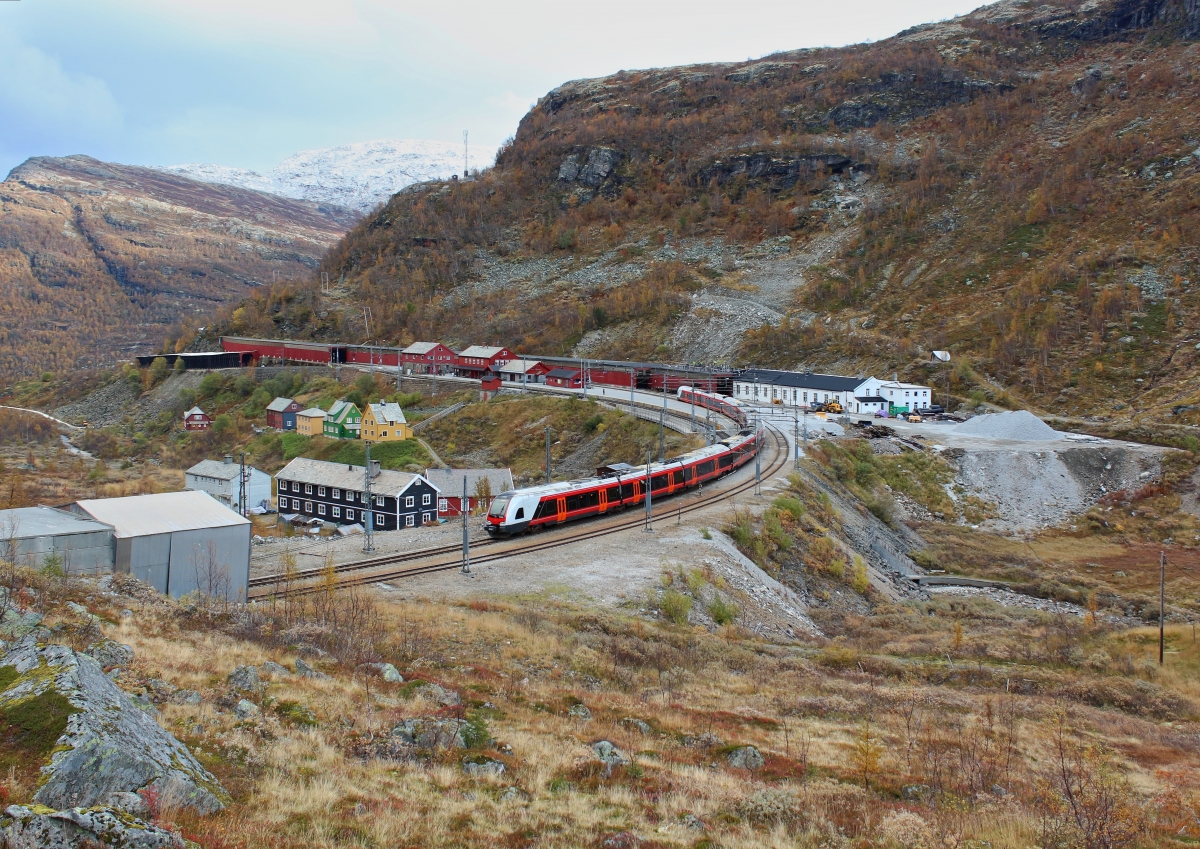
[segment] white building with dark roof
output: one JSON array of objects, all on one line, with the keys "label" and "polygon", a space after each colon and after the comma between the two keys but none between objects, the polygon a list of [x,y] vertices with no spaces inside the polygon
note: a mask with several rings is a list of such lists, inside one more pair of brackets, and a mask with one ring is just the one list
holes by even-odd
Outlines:
[{"label": "white building with dark roof", "polygon": [[295,514],[336,524],[365,524],[370,510],[374,530],[381,531],[423,525],[436,521],[439,489],[421,475],[381,469],[375,460],[370,479],[371,499],[369,504],[366,493],[366,468],[359,466],[297,457],[275,475],[279,514]]}]

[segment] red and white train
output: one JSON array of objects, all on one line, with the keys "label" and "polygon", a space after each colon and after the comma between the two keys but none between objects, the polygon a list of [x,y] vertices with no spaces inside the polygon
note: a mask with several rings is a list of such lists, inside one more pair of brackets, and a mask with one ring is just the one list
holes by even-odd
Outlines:
[{"label": "red and white train", "polygon": [[487,531],[494,536],[506,536],[550,527],[644,504],[648,478],[650,482],[652,500],[682,492],[727,474],[748,462],[759,451],[762,433],[744,432],[711,445],[682,455],[664,463],[653,463],[649,465],[612,467],[612,473],[592,478],[541,485],[505,492],[495,498],[487,515]]},{"label": "red and white train", "polygon": [[695,389],[689,386],[681,386],[678,390],[678,399],[685,403],[690,403],[694,400],[696,405],[719,413],[736,422],[741,427],[746,427],[750,421],[744,405],[740,402],[730,397]]}]

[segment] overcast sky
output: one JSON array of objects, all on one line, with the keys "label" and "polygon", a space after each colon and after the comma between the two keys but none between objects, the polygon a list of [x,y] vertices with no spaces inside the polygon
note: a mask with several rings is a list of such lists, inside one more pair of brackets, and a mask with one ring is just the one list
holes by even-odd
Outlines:
[{"label": "overcast sky", "polygon": [[297,150],[386,138],[418,138],[460,142],[464,128],[479,145],[495,147],[514,132],[520,118],[538,97],[565,80],[604,75],[623,69],[754,58],[781,50],[879,40],[909,26],[969,12],[980,0],[759,0],[667,2],[648,0],[572,4],[521,0],[462,0],[458,2],[377,0],[17,0],[0,3],[0,176],[29,156],[83,153],[114,162],[156,165],[204,162],[267,170]]}]

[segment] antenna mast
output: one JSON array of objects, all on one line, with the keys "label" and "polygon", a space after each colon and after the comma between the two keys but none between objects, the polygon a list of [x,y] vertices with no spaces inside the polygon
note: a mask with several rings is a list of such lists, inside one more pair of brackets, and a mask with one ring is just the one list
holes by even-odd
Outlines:
[{"label": "antenna mast", "polygon": [[463,177],[467,178],[469,174],[468,161],[468,155],[469,151],[468,142],[468,130],[463,130],[464,154],[464,166]]}]

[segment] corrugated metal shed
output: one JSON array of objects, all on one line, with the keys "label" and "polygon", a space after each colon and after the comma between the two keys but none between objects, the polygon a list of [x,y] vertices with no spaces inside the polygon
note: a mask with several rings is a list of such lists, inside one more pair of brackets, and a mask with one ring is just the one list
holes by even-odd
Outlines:
[{"label": "corrugated metal shed", "polygon": [[250,524],[248,520],[226,507],[205,492],[186,491],[103,499],[80,500],[74,503],[78,508],[95,519],[112,526],[116,539]]},{"label": "corrugated metal shed", "polygon": [[19,539],[48,535],[112,531],[110,526],[81,515],[58,509],[42,506],[36,507],[10,509],[0,511],[0,537]]}]

